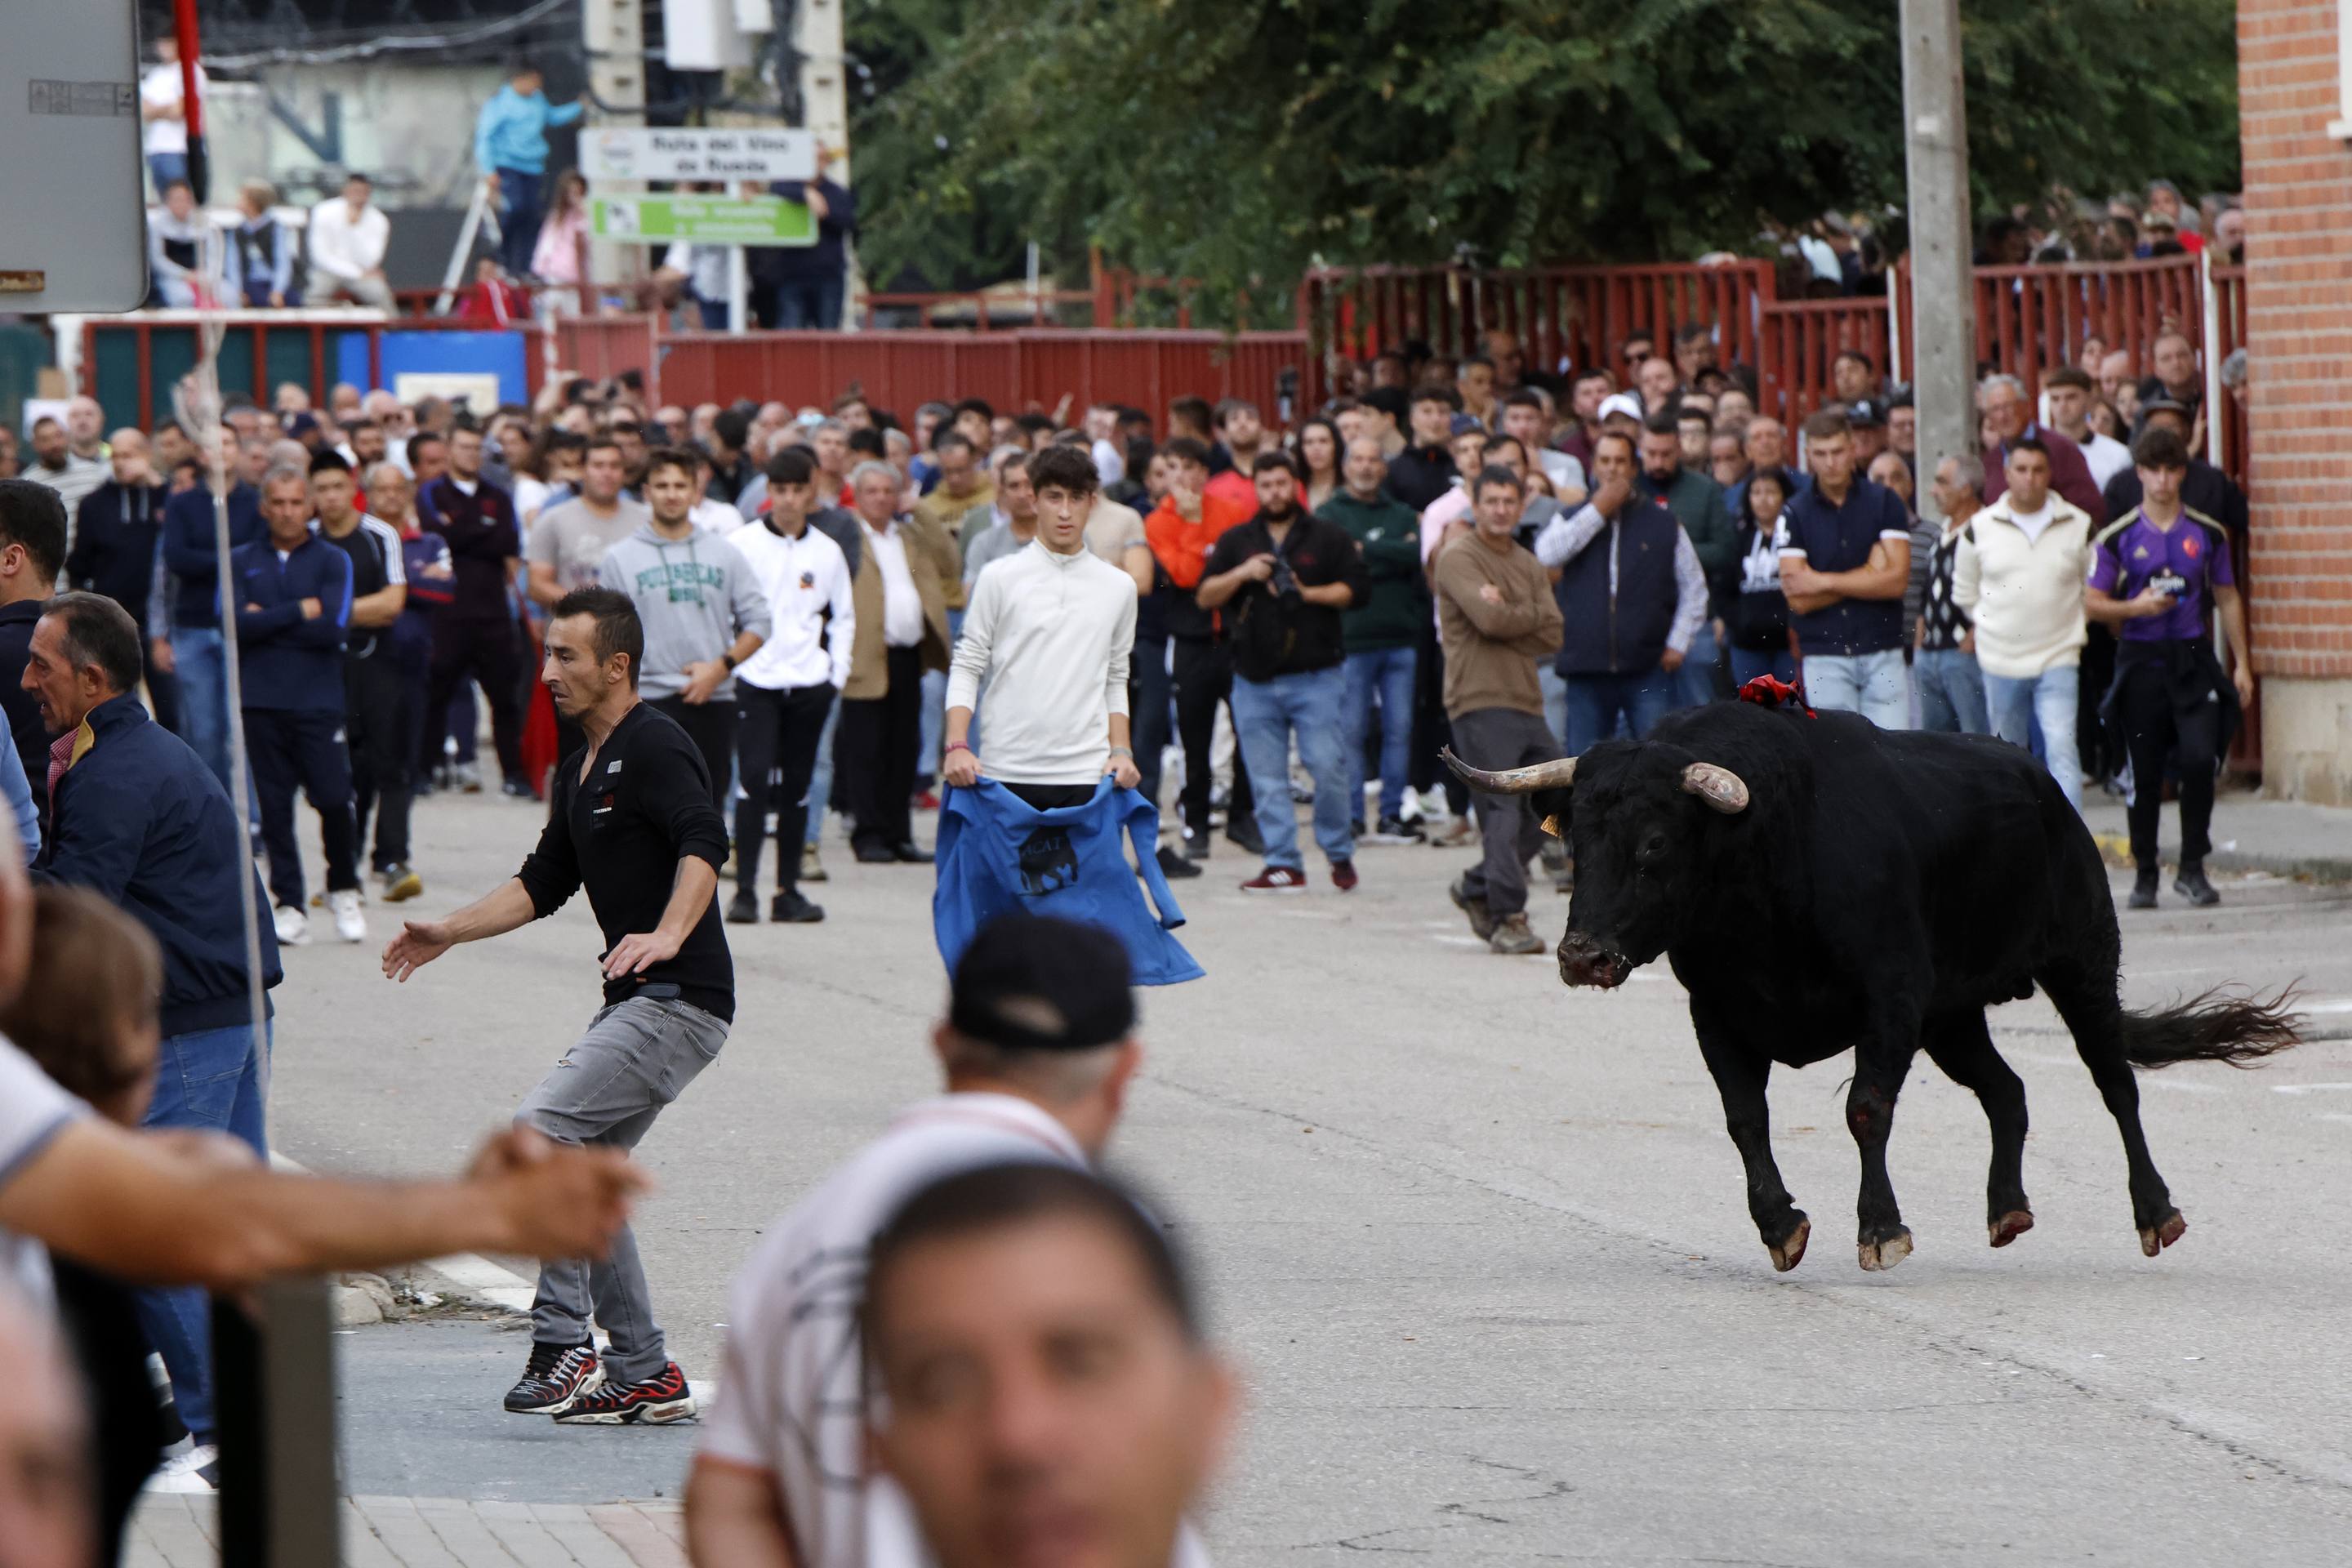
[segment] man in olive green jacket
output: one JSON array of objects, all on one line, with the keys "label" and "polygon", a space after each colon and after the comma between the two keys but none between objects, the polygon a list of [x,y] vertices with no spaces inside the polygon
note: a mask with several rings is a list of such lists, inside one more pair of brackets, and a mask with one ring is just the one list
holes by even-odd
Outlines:
[{"label": "man in olive green jacket", "polygon": [[[1340,527],[1359,542],[1370,584],[1369,594],[1342,616],[1347,693],[1344,729],[1354,788],[1350,800],[1358,840],[1375,844],[1419,842],[1423,834],[1402,816],[1412,730],[1417,634],[1432,612],[1423,585],[1418,515],[1382,488],[1387,468],[1379,441],[1363,437],[1349,445],[1342,465],[1343,486],[1317,514]],[[1376,702],[1381,717],[1380,818],[1373,832],[1363,832],[1366,739]]]}]

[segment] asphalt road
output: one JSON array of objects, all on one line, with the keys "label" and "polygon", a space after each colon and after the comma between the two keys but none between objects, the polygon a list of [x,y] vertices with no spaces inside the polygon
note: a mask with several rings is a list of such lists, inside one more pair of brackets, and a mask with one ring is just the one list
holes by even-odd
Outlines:
[{"label": "asphalt road", "polygon": [[[1553,1561],[1856,1564],[1960,1562],[2307,1564],[2341,1560],[2352,1504],[2346,1206],[2352,1183],[2352,1040],[2323,1037],[2256,1073],[2200,1067],[2142,1076],[2147,1133],[2191,1230],[2159,1261],[2137,1253],[2116,1131],[2052,1012],[2037,999],[1997,1011],[1994,1037],[2027,1083],[2033,1121],[2026,1169],[2039,1228],[2000,1253],[1984,1245],[1985,1122],[1974,1100],[1920,1061],[1900,1106],[1890,1163],[1919,1250],[1893,1274],[1862,1275],[1845,1241],[1858,1165],[1842,1119],[1843,1058],[1772,1082],[1777,1151],[1815,1238],[1799,1271],[1775,1276],[1746,1215],[1740,1171],[1673,979],[1659,964],[1610,995],[1563,989],[1549,957],[1501,960],[1473,942],[1443,895],[1462,853],[1368,848],[1357,894],[1245,900],[1236,858],[1179,888],[1207,979],[1146,998],[1149,1065],[1114,1158],[1179,1225],[1251,1394],[1244,1440],[1206,1523],[1222,1562],[1340,1564],[1374,1551],[1445,1563]],[[663,1185],[638,1228],[677,1356],[695,1377],[713,1375],[728,1279],[760,1228],[933,1079],[924,1037],[943,996],[922,868],[858,868],[835,848],[825,924],[734,932],[742,1000],[728,1049],[641,1150]],[[376,973],[389,911],[373,908],[372,942],[292,952],[280,1006],[273,1136],[314,1168],[388,1173],[453,1167],[562,1051],[595,1005],[595,931],[583,909],[445,959],[397,990]],[[581,1502],[675,1493],[688,1434],[557,1430],[494,1409],[522,1358],[520,1336],[487,1323],[412,1322],[345,1337],[345,1454],[351,1490]],[[2143,1005],[2221,980],[2305,984],[2316,1033],[2352,1035],[2352,899],[2278,880],[2228,881],[2222,907],[2126,918],[2127,999]],[[425,802],[417,816],[425,912],[451,909],[511,868],[535,831],[533,809],[478,796]],[[1539,891],[1534,923],[1556,939],[1566,901]]]}]

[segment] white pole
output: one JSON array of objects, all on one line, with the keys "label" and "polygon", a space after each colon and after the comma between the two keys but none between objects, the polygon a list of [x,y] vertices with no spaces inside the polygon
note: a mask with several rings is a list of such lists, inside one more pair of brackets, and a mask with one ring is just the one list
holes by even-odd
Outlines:
[{"label": "white pole", "polygon": [[2203,319],[2202,326],[2205,390],[2206,459],[2217,468],[2223,467],[2224,451],[2221,399],[2222,390],[2221,342],[2221,299],[2212,274],[2212,254],[2210,245],[2198,254]]},{"label": "white pole", "polygon": [[747,247],[738,245],[729,247],[728,288],[729,299],[729,331],[740,336],[748,331],[749,300]]}]

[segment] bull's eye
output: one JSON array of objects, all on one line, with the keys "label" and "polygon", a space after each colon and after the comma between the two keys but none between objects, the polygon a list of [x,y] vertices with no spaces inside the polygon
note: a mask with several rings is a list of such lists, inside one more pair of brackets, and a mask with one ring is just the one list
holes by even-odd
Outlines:
[{"label": "bull's eye", "polygon": [[1640,846],[1637,851],[1637,862],[1643,869],[1653,866],[1664,856],[1668,841],[1663,831],[1654,831]]}]

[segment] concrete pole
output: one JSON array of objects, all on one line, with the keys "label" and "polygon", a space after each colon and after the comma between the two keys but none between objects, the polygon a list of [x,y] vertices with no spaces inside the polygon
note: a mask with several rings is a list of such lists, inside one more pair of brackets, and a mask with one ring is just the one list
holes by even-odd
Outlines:
[{"label": "concrete pole", "polygon": [[[838,154],[825,172],[845,188],[854,185],[850,162],[845,82],[844,20],[841,0],[802,0],[794,44],[800,58],[800,89],[803,129],[814,133],[822,148]],[[859,320],[857,302],[863,286],[852,245],[844,296],[845,323]]]},{"label": "concrete pole", "polygon": [[[640,0],[584,0],[582,10],[590,91],[595,101],[610,108],[591,110],[590,121],[595,125],[624,126],[643,125],[646,94],[644,20]],[[625,282],[637,274],[635,247],[610,239],[590,240],[591,282]],[[644,182],[600,181],[597,195],[608,195],[644,191]]]},{"label": "concrete pole", "polygon": [[1917,414],[1921,510],[1933,510],[1928,478],[1944,457],[1978,453],[1977,421],[1973,394],[1976,330],[1971,260],[1972,239],[1958,0],[1900,0],[1913,313],[1910,331]]}]

